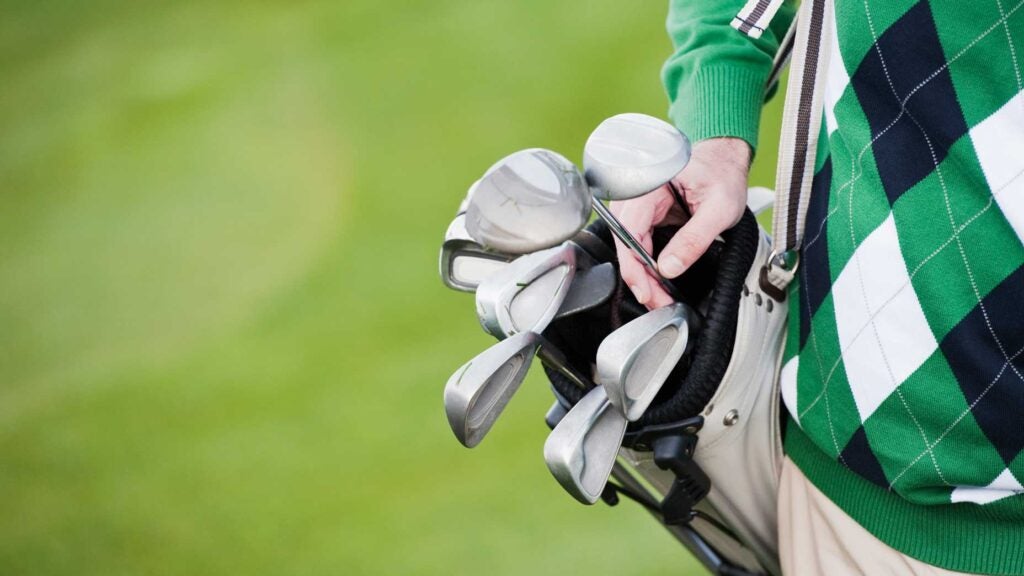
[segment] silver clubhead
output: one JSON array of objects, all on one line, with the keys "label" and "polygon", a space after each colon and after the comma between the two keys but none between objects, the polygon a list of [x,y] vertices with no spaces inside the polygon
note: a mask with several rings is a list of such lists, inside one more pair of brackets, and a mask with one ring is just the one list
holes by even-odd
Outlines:
[{"label": "silver clubhead", "polygon": [[604,200],[625,200],[646,194],[667,183],[685,167],[690,159],[691,145],[687,137],[669,123],[644,114],[627,113],[617,115],[603,121],[592,133],[585,144],[583,164],[585,177],[589,185],[595,188],[594,195]]},{"label": "silver clubhead", "polygon": [[488,432],[526,376],[533,357],[541,341],[539,335],[529,332],[523,332],[497,343],[481,353],[460,368],[449,378],[444,391],[444,405],[449,424],[458,440],[468,448],[475,447]]},{"label": "silver clubhead", "polygon": [[524,332],[542,332],[556,315],[567,295],[576,270],[577,247],[569,241],[557,247],[521,256],[480,283],[476,292],[476,305],[478,317],[485,331],[500,339],[508,335]]},{"label": "silver clubhead", "polygon": [[465,214],[458,214],[448,227],[442,247],[439,260],[440,273],[443,283],[451,289],[468,292],[474,292],[481,281],[504,267],[514,256],[486,249],[470,237],[465,227]]},{"label": "silver clubhead", "polygon": [[555,316],[555,319],[561,318],[595,308],[608,301],[614,293],[618,280],[617,272],[613,263],[607,262],[588,268],[581,267],[577,270],[566,297]]},{"label": "silver clubhead", "polygon": [[473,195],[481,180],[476,180],[469,188],[465,197],[460,203],[457,213],[457,215],[464,215],[467,211],[469,202]]},{"label": "silver clubhead", "polygon": [[690,333],[696,329],[699,318],[688,305],[677,303],[647,313],[622,326],[607,336],[599,346],[596,357],[597,383],[603,386],[611,403],[631,422],[641,417],[660,390],[665,380],[683,355],[691,341]]},{"label": "silver clubhead", "polygon": [[585,395],[557,424],[545,442],[544,455],[548,467],[556,479],[574,498],[586,504],[593,504],[600,498],[615,462],[628,423],[620,411],[611,405],[603,388],[597,387]]},{"label": "silver clubhead", "polygon": [[591,208],[590,192],[578,168],[566,158],[552,151],[543,149],[528,149],[508,155],[490,168],[476,186],[467,206],[467,229],[472,238],[484,247],[511,254],[523,254],[554,246],[574,236],[589,220]]}]

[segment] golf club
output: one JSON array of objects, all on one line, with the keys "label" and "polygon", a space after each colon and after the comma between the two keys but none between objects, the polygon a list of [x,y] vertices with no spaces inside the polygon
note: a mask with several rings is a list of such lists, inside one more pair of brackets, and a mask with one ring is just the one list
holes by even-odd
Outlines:
[{"label": "golf club", "polygon": [[613,294],[618,281],[618,276],[614,264],[607,262],[588,268],[581,268],[577,270],[569,289],[568,294],[555,315],[555,320],[574,314],[593,309],[608,301]]},{"label": "golf club", "polygon": [[444,395],[445,411],[450,425],[457,439],[466,447],[473,448],[483,439],[526,377],[534,355],[538,355],[545,364],[563,374],[576,386],[582,390],[597,389],[589,379],[575,370],[560,351],[537,333],[521,332],[504,339],[485,350],[455,371],[446,384]]},{"label": "golf club", "polygon": [[576,499],[586,504],[593,504],[599,499],[614,465],[628,423],[620,411],[610,404],[604,388],[598,387],[592,390],[565,414],[545,441],[544,454],[546,464],[558,482]]},{"label": "golf club", "polygon": [[592,207],[620,240],[637,254],[645,267],[673,299],[680,300],[678,292],[673,285],[661,276],[655,260],[604,205],[602,200],[626,200],[646,194],[671,181],[688,163],[691,151],[689,140],[673,126],[663,121],[643,114],[628,113],[614,116],[605,120],[592,132],[584,147],[584,175],[592,193]]},{"label": "golf club", "polygon": [[606,119],[591,133],[584,147],[584,174],[588,185],[592,187],[594,196],[606,200],[625,200],[644,195],[664,185],[684,169],[690,159],[691,147],[689,140],[671,124],[647,115],[634,113],[624,113]]},{"label": "golf club", "polygon": [[[573,283],[577,246],[569,241],[555,248],[522,256],[482,282],[477,292],[477,311],[482,327],[501,341],[462,367],[450,378],[445,391],[445,409],[456,437],[469,448],[481,441],[516,391],[527,373],[533,354],[537,353],[545,364],[561,373],[583,391],[595,387],[588,378],[571,367],[560,350],[543,339],[539,334],[550,322],[559,306],[565,302],[569,283]],[[614,268],[607,264],[590,270],[599,271],[597,293],[602,299],[611,296],[606,287],[615,283]],[[591,294],[581,300],[595,299]]]},{"label": "golf club", "polygon": [[601,342],[596,355],[597,383],[603,386],[611,403],[616,406],[629,421],[636,421],[642,416],[691,342],[690,335],[696,330],[699,319],[695,311],[685,304],[678,303],[649,312],[620,327],[609,335]]},{"label": "golf club", "polygon": [[498,338],[526,331],[541,333],[552,320],[566,298],[576,271],[577,247],[570,242],[565,242],[556,247],[521,256],[481,282],[476,290],[476,306],[478,316],[485,331]]},{"label": "golf club", "polygon": [[555,246],[571,238],[586,225],[590,215],[590,194],[582,175],[573,163],[557,153],[542,149],[526,149],[512,154],[500,160],[485,173],[468,199],[466,214],[466,228],[470,236],[485,247],[511,254],[523,254]]},{"label": "golf club", "polygon": [[654,259],[601,202],[601,198],[616,200],[631,198],[650,192],[667,182],[684,167],[689,158],[690,147],[687,139],[670,125],[650,117],[634,114],[615,116],[598,126],[585,147],[585,168],[593,174],[595,197],[575,166],[562,156],[549,150],[531,149],[513,153],[492,166],[480,181],[467,205],[467,230],[481,245],[509,253],[530,252],[571,237],[586,223],[589,213],[583,214],[581,208],[587,203],[606,222],[613,233],[638,255],[644,265],[674,299],[680,299],[673,285],[660,276]]},{"label": "golf club", "polygon": [[451,289],[467,292],[474,292],[481,281],[506,265],[514,256],[486,249],[476,242],[466,231],[465,223],[466,217],[464,213],[460,213],[453,219],[446,232],[440,255],[440,272],[443,283]]},{"label": "golf club", "polygon": [[444,402],[447,418],[456,437],[463,445],[472,448],[482,440],[526,376],[534,354],[541,343],[540,336],[531,332],[522,332],[493,345],[462,366],[449,379],[444,390]]},{"label": "golf club", "polygon": [[[516,256],[495,252],[484,248],[469,236],[465,228],[465,212],[455,217],[448,227],[440,254],[440,275],[443,283],[450,289],[466,292],[475,292],[481,281],[505,267]],[[577,271],[564,302],[555,315],[555,319],[594,308],[608,300],[614,290],[617,279],[613,263],[607,262],[599,264],[584,249],[577,249]],[[582,240],[585,230],[574,237]]]}]

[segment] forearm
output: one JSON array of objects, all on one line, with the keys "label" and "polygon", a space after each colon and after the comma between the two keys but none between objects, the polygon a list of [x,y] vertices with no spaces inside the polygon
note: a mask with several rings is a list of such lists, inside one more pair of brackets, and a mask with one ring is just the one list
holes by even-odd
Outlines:
[{"label": "forearm", "polygon": [[795,13],[795,6],[788,0],[773,20],[768,30],[758,39],[752,39],[732,28],[730,22],[743,5],[743,0],[671,0],[667,28],[675,50],[662,69],[662,79],[670,101],[669,116],[678,128],[695,141],[724,136],[741,138],[756,150],[758,129],[766,82],[771,70],[773,57]]}]

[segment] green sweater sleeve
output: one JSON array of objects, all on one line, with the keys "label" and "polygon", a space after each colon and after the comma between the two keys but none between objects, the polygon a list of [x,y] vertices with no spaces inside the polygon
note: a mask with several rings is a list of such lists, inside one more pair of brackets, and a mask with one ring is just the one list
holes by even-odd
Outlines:
[{"label": "green sweater sleeve", "polygon": [[762,36],[755,40],[731,27],[730,22],[743,6],[744,0],[671,0],[666,26],[675,50],[662,68],[662,79],[670,101],[669,116],[676,126],[695,142],[714,137],[726,136],[742,138],[756,151],[760,116],[766,82],[771,70],[773,57],[796,12],[793,0],[787,0]]}]

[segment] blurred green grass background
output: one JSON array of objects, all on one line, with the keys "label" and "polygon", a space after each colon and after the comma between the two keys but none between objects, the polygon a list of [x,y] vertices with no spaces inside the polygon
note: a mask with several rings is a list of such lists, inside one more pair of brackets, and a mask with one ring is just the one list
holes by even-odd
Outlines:
[{"label": "blurred green grass background", "polygon": [[[471,453],[453,440],[442,412],[441,391],[450,372],[491,342],[475,323],[471,296],[445,291],[435,271],[439,241],[468,185],[499,157],[523,147],[549,147],[578,160],[587,134],[605,117],[628,110],[664,116],[666,105],[657,73],[670,48],[663,29],[665,3],[434,0],[430,2],[45,2],[3,3],[0,31],[0,501],[0,574],[675,574],[700,573],[695,563],[647,514],[633,505],[583,507],[564,494],[543,465],[544,415],[551,399],[536,370],[484,444]],[[771,185],[779,101],[767,113],[754,183]]]}]

